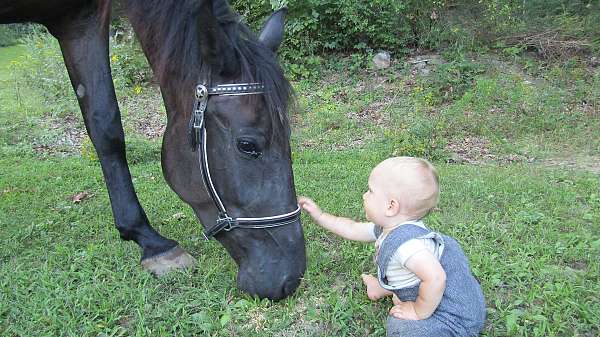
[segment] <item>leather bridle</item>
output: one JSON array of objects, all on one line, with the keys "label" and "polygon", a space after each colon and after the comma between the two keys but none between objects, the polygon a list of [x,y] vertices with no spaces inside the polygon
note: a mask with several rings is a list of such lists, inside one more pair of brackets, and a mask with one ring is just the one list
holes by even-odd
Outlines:
[{"label": "leather bridle", "polygon": [[282,226],[296,222],[300,216],[300,207],[289,213],[265,217],[246,217],[232,218],[228,213],[212,181],[209,168],[206,148],[207,138],[204,117],[209,97],[212,96],[229,96],[252,95],[264,94],[264,85],[257,83],[243,83],[239,84],[224,84],[213,87],[207,87],[203,84],[199,84],[196,88],[194,108],[190,122],[190,139],[193,152],[198,148],[198,155],[204,184],[218,212],[218,214],[215,225],[205,230],[204,235],[207,240],[222,231],[229,231],[236,228],[243,228],[262,229]]}]

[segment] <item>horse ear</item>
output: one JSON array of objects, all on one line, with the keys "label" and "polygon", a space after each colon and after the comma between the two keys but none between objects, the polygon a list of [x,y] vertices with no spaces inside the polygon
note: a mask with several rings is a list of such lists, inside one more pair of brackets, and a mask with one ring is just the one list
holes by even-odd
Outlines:
[{"label": "horse ear", "polygon": [[262,29],[258,40],[269,48],[274,52],[276,52],[283,39],[285,16],[288,8],[284,7],[271,14],[271,15],[267,20],[264,25]]},{"label": "horse ear", "polygon": [[200,51],[203,61],[210,65],[214,73],[221,74],[225,73],[230,74],[236,73],[239,65],[236,58],[234,49],[224,31],[220,25],[213,11],[213,4],[211,0],[203,0],[199,10],[197,26],[200,45]]}]

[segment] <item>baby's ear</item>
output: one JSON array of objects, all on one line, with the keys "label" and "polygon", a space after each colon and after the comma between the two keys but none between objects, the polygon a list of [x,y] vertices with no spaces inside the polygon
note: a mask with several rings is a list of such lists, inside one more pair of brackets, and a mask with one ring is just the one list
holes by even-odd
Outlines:
[{"label": "baby's ear", "polygon": [[396,215],[400,212],[401,208],[401,206],[398,199],[393,198],[389,200],[388,203],[386,211],[386,216],[391,217]]}]

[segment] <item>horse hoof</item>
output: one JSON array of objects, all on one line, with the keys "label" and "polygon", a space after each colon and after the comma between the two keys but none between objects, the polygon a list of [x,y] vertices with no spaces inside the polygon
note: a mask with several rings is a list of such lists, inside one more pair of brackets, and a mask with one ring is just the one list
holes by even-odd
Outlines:
[{"label": "horse hoof", "polygon": [[196,265],[196,259],[194,258],[179,246],[177,246],[161,254],[145,259],[141,261],[143,268],[158,277],[164,275],[173,270],[181,270],[193,267]]}]

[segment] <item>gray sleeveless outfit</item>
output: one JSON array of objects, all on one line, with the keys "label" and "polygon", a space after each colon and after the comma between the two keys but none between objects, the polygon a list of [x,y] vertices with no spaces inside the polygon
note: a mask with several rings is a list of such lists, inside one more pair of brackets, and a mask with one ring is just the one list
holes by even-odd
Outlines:
[{"label": "gray sleeveless outfit", "polygon": [[[387,265],[396,251],[403,243],[416,238],[432,238],[436,243],[436,249],[442,249],[442,254],[440,262],[446,274],[446,287],[441,302],[433,314],[425,320],[401,320],[388,315],[386,331],[388,336],[403,337],[419,337],[440,336],[458,337],[477,336],[482,331],[486,314],[486,309],[483,293],[479,284],[471,273],[467,258],[457,241],[451,237],[434,232],[412,224],[404,224],[391,231],[381,243],[376,259],[379,283],[384,288],[394,292],[401,301],[413,301],[418,297],[419,284],[412,287],[397,289],[388,285],[385,277]],[[380,235],[380,228],[376,227],[376,236]]]}]

